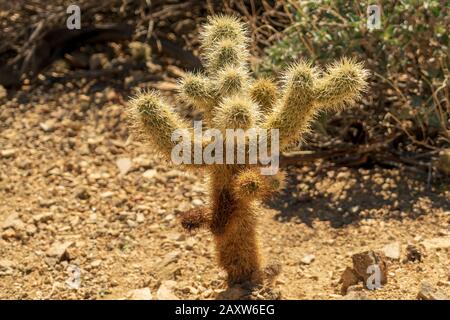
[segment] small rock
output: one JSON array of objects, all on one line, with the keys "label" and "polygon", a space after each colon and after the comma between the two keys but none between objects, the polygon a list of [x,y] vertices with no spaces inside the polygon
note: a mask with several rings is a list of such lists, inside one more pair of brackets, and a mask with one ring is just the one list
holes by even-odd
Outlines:
[{"label": "small rock", "polygon": [[347,267],[341,276],[340,282],[342,283],[341,292],[342,295],[345,295],[347,292],[349,287],[357,284],[362,280],[360,276],[351,268]]},{"label": "small rock", "polygon": [[137,213],[136,218],[136,222],[139,223],[143,223],[145,221],[145,217],[144,214],[141,213]]},{"label": "small rock", "polygon": [[408,245],[406,249],[407,254],[406,255],[406,261],[404,262],[417,262],[415,261],[421,262],[422,258],[422,254],[418,248],[416,246],[412,245]]},{"label": "small rock", "polygon": [[399,242],[393,242],[395,243],[391,243],[383,247],[381,250],[387,258],[394,260],[399,260],[401,255],[401,247]]},{"label": "small rock", "polygon": [[68,252],[68,248],[72,246],[75,242],[69,241],[61,243],[59,242],[54,243],[46,252],[47,256],[51,257],[52,258],[56,258],[58,262],[68,260],[70,260],[70,256]]},{"label": "small rock", "polygon": [[301,260],[300,262],[305,265],[308,265],[312,263],[315,259],[315,255],[311,254],[304,256]]},{"label": "small rock", "polygon": [[55,127],[55,121],[54,119],[50,119],[46,121],[39,124],[40,128],[46,133],[54,131]]},{"label": "small rock", "polygon": [[31,224],[27,225],[25,230],[28,235],[30,236],[34,235],[37,231],[37,229],[35,225]]},{"label": "small rock", "polygon": [[134,221],[129,219],[126,221],[128,226],[131,228],[135,228],[137,225],[138,224]]},{"label": "small rock", "polygon": [[133,165],[137,168],[141,168],[148,169],[152,168],[153,164],[153,160],[152,158],[145,155],[140,155],[137,157],[133,158]]},{"label": "small rock", "polygon": [[184,212],[190,209],[190,204],[188,202],[184,201],[183,201],[178,205],[177,210],[177,211],[182,212]]},{"label": "small rock", "polygon": [[146,170],[143,174],[144,175],[142,175],[144,179],[148,180],[152,180],[156,175],[157,174],[157,170],[155,169],[148,169],[150,170]]},{"label": "small rock", "polygon": [[81,187],[75,190],[75,197],[81,200],[86,200],[90,198],[90,194],[88,192],[86,188]]},{"label": "small rock", "polygon": [[121,158],[116,161],[116,164],[118,168],[121,175],[125,175],[128,173],[132,166],[132,161],[128,158]]},{"label": "small rock", "polygon": [[13,272],[14,267],[15,269],[15,263],[9,260],[3,259],[1,259],[0,262],[0,276],[9,275],[11,275]]},{"label": "small rock", "polygon": [[174,263],[178,261],[181,255],[181,252],[179,251],[172,251],[165,255],[165,256],[161,262],[160,266],[164,267],[172,263]]},{"label": "small rock", "polygon": [[90,263],[90,265],[91,267],[96,268],[100,266],[102,262],[103,261],[98,259],[93,261]]},{"label": "small rock", "polygon": [[417,298],[417,299],[424,300],[449,300],[449,299],[445,293],[441,290],[432,286],[432,285],[426,282],[422,282],[420,288]]},{"label": "small rock", "polygon": [[13,229],[9,228],[10,229],[6,229],[1,235],[2,239],[8,240],[9,239],[18,238],[20,237]]},{"label": "small rock", "polygon": [[20,220],[18,213],[12,213],[3,221],[2,225],[2,229],[7,229],[12,228],[12,229],[20,231],[20,230],[24,230],[25,226],[25,225],[22,220]]},{"label": "small rock", "polygon": [[184,241],[185,239],[185,235],[178,232],[172,232],[167,235],[168,240],[169,239],[175,241]]},{"label": "small rock", "polygon": [[52,212],[48,212],[46,213],[38,214],[33,216],[33,221],[36,223],[46,223],[48,221],[53,219],[54,214]]},{"label": "small rock", "polygon": [[359,277],[363,278],[365,286],[367,283],[367,279],[373,274],[368,273],[369,267],[374,266],[378,266],[380,273],[380,283],[384,285],[387,283],[387,264],[383,255],[380,253],[373,251],[367,251],[362,253],[354,254],[352,257],[353,264],[353,268],[356,273]]},{"label": "small rock", "polygon": [[192,250],[196,244],[196,240],[192,237],[189,237],[185,242],[185,249],[188,250]]},{"label": "small rock", "polygon": [[44,208],[48,208],[55,204],[57,202],[53,199],[39,199],[39,206]]},{"label": "small rock", "polygon": [[0,155],[4,158],[9,158],[14,156],[16,152],[16,150],[14,149],[3,149],[5,150],[1,150]]},{"label": "small rock", "polygon": [[111,191],[107,191],[102,193],[101,192],[100,197],[104,199],[113,197],[115,193]]},{"label": "small rock", "polygon": [[131,290],[128,294],[129,300],[152,300],[153,297],[149,288],[143,288],[139,289]]},{"label": "small rock", "polygon": [[449,248],[450,246],[450,237],[436,237],[438,238],[424,239],[422,243],[426,250],[441,249]]},{"label": "small rock", "polygon": [[203,201],[199,199],[194,199],[193,201],[192,199],[192,204],[195,206],[201,206],[203,205]]},{"label": "small rock", "polygon": [[183,293],[197,295],[199,292],[199,290],[191,286],[187,286],[182,289]]},{"label": "small rock", "polygon": [[176,282],[171,280],[167,280],[162,283],[159,288],[156,295],[158,300],[179,300],[179,299],[175,294],[172,289],[176,286]]}]

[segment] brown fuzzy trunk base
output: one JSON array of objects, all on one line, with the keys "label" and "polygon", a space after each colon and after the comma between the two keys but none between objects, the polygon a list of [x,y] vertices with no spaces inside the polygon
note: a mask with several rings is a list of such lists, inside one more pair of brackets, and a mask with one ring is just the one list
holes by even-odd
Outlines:
[{"label": "brown fuzzy trunk base", "polygon": [[233,177],[233,173],[221,172],[215,172],[212,177],[212,204],[211,229],[214,234],[217,254],[220,266],[225,269],[228,275],[228,281],[230,284],[247,282],[258,283],[261,279],[261,265],[256,232],[256,217],[254,208],[250,203],[245,201],[236,199],[228,188]]}]

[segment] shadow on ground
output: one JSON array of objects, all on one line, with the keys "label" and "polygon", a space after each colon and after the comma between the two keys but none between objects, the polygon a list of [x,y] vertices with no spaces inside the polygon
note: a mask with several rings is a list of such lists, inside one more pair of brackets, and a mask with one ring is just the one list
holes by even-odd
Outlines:
[{"label": "shadow on ground", "polygon": [[426,182],[427,177],[418,175],[408,175],[401,171],[377,168],[369,170],[363,170],[343,168],[331,169],[326,170],[314,167],[295,168],[289,167],[285,187],[278,195],[268,202],[269,207],[278,211],[274,218],[280,221],[296,221],[312,227],[314,220],[329,221],[331,227],[338,228],[367,219],[395,219],[400,220],[408,218],[415,219],[430,212],[429,208],[440,208],[445,211],[450,209],[450,205],[442,191],[448,187],[448,181],[435,180],[429,187]]}]

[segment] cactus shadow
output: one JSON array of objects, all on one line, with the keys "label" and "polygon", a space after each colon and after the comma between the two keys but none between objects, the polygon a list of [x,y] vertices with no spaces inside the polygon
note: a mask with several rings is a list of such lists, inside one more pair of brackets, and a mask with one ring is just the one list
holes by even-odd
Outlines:
[{"label": "cactus shadow", "polygon": [[378,169],[373,171],[369,170],[362,172],[358,169],[342,168],[335,169],[333,174],[327,171],[312,167],[311,169],[288,168],[285,188],[273,198],[266,203],[268,207],[277,211],[274,217],[277,221],[283,222],[292,221],[304,224],[312,228],[314,221],[328,221],[331,227],[340,228],[368,219],[396,220],[415,219],[432,212],[431,208],[438,208],[446,211],[450,209],[450,205],[443,194],[435,191],[439,188],[438,182],[433,189],[427,187],[426,178],[419,175],[405,176],[397,170]]}]

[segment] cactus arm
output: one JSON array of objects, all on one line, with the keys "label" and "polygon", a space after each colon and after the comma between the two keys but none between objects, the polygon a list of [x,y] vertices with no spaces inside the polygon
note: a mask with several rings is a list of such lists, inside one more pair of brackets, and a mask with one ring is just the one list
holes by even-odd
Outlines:
[{"label": "cactus arm", "polygon": [[361,97],[361,92],[365,91],[367,87],[367,82],[368,72],[363,67],[361,63],[358,63],[351,59],[344,58],[339,61],[332,64],[327,68],[325,75],[316,82],[315,87],[315,95],[317,104],[321,105],[323,108],[328,109],[332,108],[339,109],[352,104]]},{"label": "cactus arm", "polygon": [[314,83],[317,77],[316,70],[308,63],[302,61],[289,68],[285,75],[285,83],[283,95],[279,103],[272,113],[268,115],[263,125],[265,129],[279,129],[280,139],[280,148],[284,148],[290,143],[298,139],[298,136],[306,132],[308,128],[308,123],[312,120],[317,108],[314,102]]},{"label": "cactus arm", "polygon": [[201,111],[207,111],[211,109],[212,102],[213,98],[213,91],[210,85],[208,78],[200,74],[189,73],[186,73],[178,84],[178,89],[180,94],[183,99],[189,103],[195,108]]},{"label": "cactus arm", "polygon": [[[165,158],[171,159],[172,151],[179,142],[172,140],[173,133],[182,128],[190,136],[192,136],[192,129],[175,113],[171,109],[165,101],[155,92],[150,91],[142,93],[130,101],[130,106],[128,110],[128,116],[131,128],[141,139],[150,141]],[[203,150],[202,141],[197,141],[190,138],[191,143],[190,147],[191,163],[194,163],[193,159],[194,155],[195,146],[200,145],[197,149]]]},{"label": "cactus arm", "polygon": [[276,103],[277,97],[277,92],[278,90],[276,84],[269,79],[261,78],[254,81],[251,85],[249,90],[249,94],[252,99],[257,103],[262,114],[267,115],[271,113]]}]

